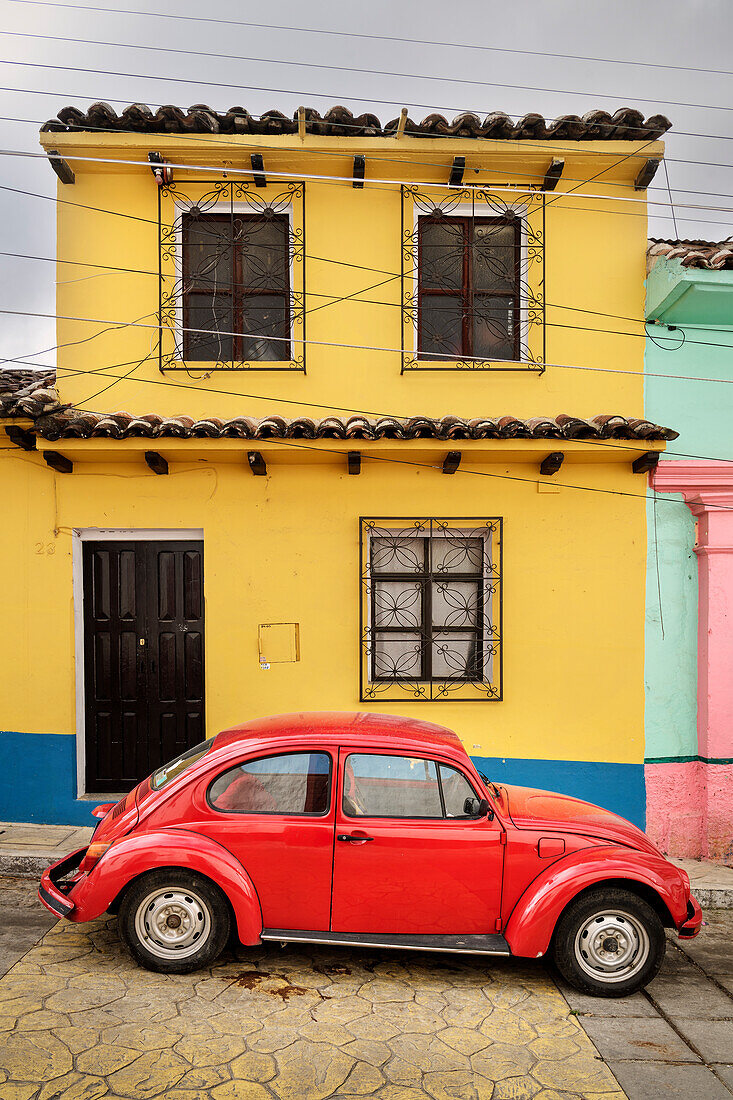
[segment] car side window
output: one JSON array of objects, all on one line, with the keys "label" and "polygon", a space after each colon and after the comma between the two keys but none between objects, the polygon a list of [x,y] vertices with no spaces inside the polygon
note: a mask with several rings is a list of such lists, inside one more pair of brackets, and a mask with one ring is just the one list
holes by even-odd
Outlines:
[{"label": "car side window", "polygon": [[328,812],[330,802],[331,760],[329,754],[305,752],[270,756],[248,761],[229,769],[216,778],[208,789],[208,802],[215,810],[232,813],[244,813],[310,815],[322,815]]},{"label": "car side window", "polygon": [[446,817],[452,818],[471,817],[475,815],[466,812],[466,801],[476,802],[478,797],[474,789],[462,773],[456,769],[447,765],[439,764],[439,770]]},{"label": "car side window", "polygon": [[443,818],[436,763],[430,760],[378,754],[350,754],[345,761],[342,806],[344,814],[351,817],[365,816],[399,818]]}]

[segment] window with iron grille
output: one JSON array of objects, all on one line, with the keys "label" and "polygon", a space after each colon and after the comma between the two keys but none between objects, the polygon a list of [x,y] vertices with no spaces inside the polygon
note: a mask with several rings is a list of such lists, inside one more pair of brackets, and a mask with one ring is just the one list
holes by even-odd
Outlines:
[{"label": "window with iron grille", "polygon": [[267,211],[263,213],[202,213],[196,210],[182,217],[183,352],[185,361],[244,362],[275,362],[290,360],[290,261],[288,216]]},{"label": "window with iron grille", "polygon": [[501,699],[501,519],[362,519],[362,628],[361,699]]},{"label": "window with iron grille", "polygon": [[515,360],[520,359],[520,284],[521,220],[516,217],[468,217],[445,216],[437,214],[418,218],[418,356],[424,360],[460,358]]}]

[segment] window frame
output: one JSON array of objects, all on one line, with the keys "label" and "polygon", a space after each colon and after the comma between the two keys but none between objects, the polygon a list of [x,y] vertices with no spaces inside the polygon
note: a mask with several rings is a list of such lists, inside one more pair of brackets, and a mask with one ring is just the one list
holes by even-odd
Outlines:
[{"label": "window frame", "polygon": [[[187,286],[188,273],[187,222],[192,217],[190,212],[182,212],[180,219],[180,260],[182,277],[181,300],[181,322],[183,358],[188,363],[229,362],[255,362],[263,364],[265,369],[268,363],[286,362],[291,359],[293,338],[291,312],[292,304],[292,261],[289,242],[292,218],[289,213],[273,212],[271,220],[284,227],[283,252],[285,278],[282,289],[273,290],[265,287],[245,287],[242,282],[243,258],[242,245],[235,240],[235,226],[237,222],[260,222],[264,220],[261,214],[235,209],[218,211],[215,207],[201,213],[197,220],[231,225],[229,239],[232,254],[231,267],[231,281],[227,290],[214,289],[210,287]],[[218,302],[220,298],[231,305],[232,329],[232,359],[220,360],[190,358],[191,335],[188,321],[190,307],[189,300],[191,294],[207,294]],[[274,359],[254,359],[243,356],[244,341],[253,338],[244,332],[244,315],[246,298],[255,296],[285,299],[285,325],[288,336],[277,339],[286,354]],[[211,337],[216,338],[217,330],[212,328]]]},{"label": "window frame", "polygon": [[[503,700],[503,517],[372,517],[360,516],[359,689],[360,701],[372,703],[382,701],[418,702],[475,701],[497,702]],[[432,531],[462,532],[469,537],[482,535],[485,539],[484,572],[480,579],[481,599],[477,612],[481,617],[481,652],[477,649],[475,664],[478,675],[471,679],[434,676],[430,679],[420,679],[416,676],[373,678],[373,656],[377,639],[374,618],[374,582],[388,575],[371,572],[371,539],[383,535],[397,535],[402,532],[432,538]],[[400,628],[396,633],[415,633],[424,647],[424,625],[417,628]],[[451,631],[431,625],[431,635],[447,635]],[[477,573],[455,574],[458,580],[477,579]],[[456,633],[478,632],[479,627],[455,628]],[[403,581],[413,575],[405,571],[398,578]],[[432,573],[433,579],[440,579],[444,574]]]},{"label": "window frame", "polygon": [[[297,750],[293,752],[269,752],[262,755],[257,755],[235,764],[231,764],[207,782],[205,797],[206,805],[214,812],[225,815],[250,816],[262,816],[296,818],[327,818],[333,810],[334,772],[334,753],[327,748]],[[211,789],[218,779],[230,772],[247,764],[266,759],[274,759],[286,756],[311,756],[314,755],[325,755],[329,760],[327,807],[324,812],[290,812],[263,810],[238,810],[222,809],[214,804],[211,797]]]},{"label": "window frame", "polygon": [[[349,750],[344,757],[340,775],[340,786],[339,813],[350,821],[371,820],[393,820],[423,822],[457,822],[464,823],[468,821],[477,822],[482,821],[486,815],[482,817],[450,817],[446,815],[440,770],[441,765],[452,768],[464,777],[476,795],[474,784],[469,780],[464,771],[454,763],[449,763],[439,758],[425,755],[419,753],[409,756],[396,752]],[[408,760],[413,759],[426,760],[435,766],[439,796],[442,813],[440,817],[431,816],[397,815],[350,815],[344,808],[344,798],[346,794],[344,778],[346,766],[351,756],[376,756]]]},{"label": "window frame", "polygon": [[[423,568],[416,572],[375,573],[370,565],[370,577],[372,589],[372,598],[370,602],[372,649],[371,656],[370,679],[373,683],[392,682],[400,678],[377,674],[377,638],[387,634],[401,634],[420,633],[422,645],[419,681],[429,683],[448,681],[460,683],[469,683],[481,681],[480,670],[483,658],[484,630],[484,603],[480,592],[484,571],[469,573],[434,573],[430,559],[432,533],[414,536],[423,543]],[[375,592],[378,585],[387,582],[404,582],[408,579],[420,584],[421,617],[422,627],[415,632],[408,627],[377,626],[376,620],[378,609]],[[475,584],[477,593],[475,626],[435,626],[432,621],[433,585],[439,579],[448,582],[459,582]],[[451,634],[474,634],[476,638],[475,665],[476,675],[440,676],[434,674],[433,645],[436,634]],[[409,680],[416,677],[404,677]]]},{"label": "window frame", "polygon": [[[521,354],[522,305],[521,282],[521,263],[523,228],[521,215],[517,212],[502,215],[441,214],[421,214],[417,216],[417,264],[416,275],[417,307],[416,358],[424,362],[443,362],[471,360],[482,362],[496,358],[496,362],[519,362]],[[509,291],[494,290],[476,291],[473,284],[473,233],[476,225],[509,225],[514,231],[514,260],[513,289]],[[423,281],[423,236],[426,225],[447,224],[462,227],[462,276],[460,289],[425,288]],[[474,350],[474,301],[477,296],[489,298],[509,298],[512,303],[513,329],[512,338],[512,358],[507,359],[476,354]],[[424,298],[449,298],[461,303],[461,352],[454,356],[424,351]]]}]

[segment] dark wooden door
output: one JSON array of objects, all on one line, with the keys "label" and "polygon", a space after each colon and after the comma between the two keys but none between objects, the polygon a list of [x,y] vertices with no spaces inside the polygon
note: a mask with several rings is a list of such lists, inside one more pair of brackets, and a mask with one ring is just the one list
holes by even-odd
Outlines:
[{"label": "dark wooden door", "polygon": [[204,647],[203,542],[192,541],[84,542],[83,547],[86,773],[86,791],[95,793],[122,792],[176,755],[204,739]]}]

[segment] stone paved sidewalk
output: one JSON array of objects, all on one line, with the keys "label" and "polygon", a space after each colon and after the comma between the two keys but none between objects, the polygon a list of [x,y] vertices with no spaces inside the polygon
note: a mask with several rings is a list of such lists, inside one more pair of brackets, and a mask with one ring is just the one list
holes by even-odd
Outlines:
[{"label": "stone paved sidewalk", "polygon": [[0,1096],[5,1100],[307,1100],[372,1098],[391,1100],[624,1100],[623,1092],[541,964],[498,959],[487,966],[483,960],[393,952],[265,947],[228,952],[211,970],[187,976],[159,976],[138,968],[121,948],[111,917],[82,927],[59,921],[0,981]]}]

